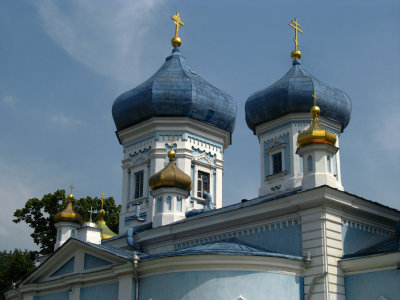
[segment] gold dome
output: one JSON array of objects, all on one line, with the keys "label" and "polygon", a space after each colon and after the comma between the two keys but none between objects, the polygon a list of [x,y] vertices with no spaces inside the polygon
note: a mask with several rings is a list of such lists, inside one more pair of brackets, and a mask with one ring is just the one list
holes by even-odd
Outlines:
[{"label": "gold dome", "polygon": [[152,175],[149,180],[149,185],[152,190],[163,187],[174,187],[190,191],[192,187],[192,182],[190,177],[177,167],[174,162],[175,154],[174,150],[170,150],[168,153],[169,161],[168,165],[160,171]]},{"label": "gold dome", "polygon": [[313,119],[308,129],[307,129],[299,134],[297,140],[298,147],[302,147],[310,144],[317,143],[328,144],[334,146],[336,142],[336,135],[328,130],[324,129],[320,123],[318,116],[320,112],[320,108],[315,105],[311,108],[311,112],[313,116]]},{"label": "gold dome", "polygon": [[[117,236],[117,234],[112,231],[107,225],[105,221],[104,222],[103,217],[101,217],[96,223],[97,228],[101,229],[101,238],[102,240],[110,238]],[[100,210],[99,213],[100,217],[101,216],[101,212],[103,211],[103,213],[102,215],[104,216],[105,212],[104,211],[105,210]]]},{"label": "gold dome", "polygon": [[80,223],[82,222],[82,218],[80,214],[74,211],[72,205],[73,195],[72,193],[68,195],[68,201],[69,201],[66,208],[60,212],[55,215],[54,218],[55,223],[62,222],[73,222]]}]

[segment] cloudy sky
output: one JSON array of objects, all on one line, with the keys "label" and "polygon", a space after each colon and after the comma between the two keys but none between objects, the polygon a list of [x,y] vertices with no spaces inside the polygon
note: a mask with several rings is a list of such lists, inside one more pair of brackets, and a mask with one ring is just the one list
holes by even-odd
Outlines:
[{"label": "cloudy sky", "polygon": [[0,249],[33,248],[29,228],[22,224],[16,225],[11,221],[14,210],[22,207],[27,199],[68,187],[73,182],[75,197],[97,196],[101,189],[119,201],[122,187],[122,149],[117,140],[111,113],[112,103],[119,94],[143,82],[159,68],[171,51],[170,40],[175,31],[170,16],[179,10],[185,25],[181,32],[183,43],[181,51],[193,69],[209,82],[232,95],[237,103],[238,111],[233,143],[225,152],[224,205],[256,197],[260,181],[258,140],[247,127],[244,118],[244,103],[250,94],[275,82],[291,67],[290,53],[293,47],[293,33],[287,23],[296,16],[305,33],[299,37],[303,67],[317,78],[348,93],[352,99],[353,109],[350,123],[340,138],[341,147],[342,179],[345,190],[371,200],[400,209],[399,189],[400,145],[400,66],[398,57],[400,46],[400,1],[390,1],[166,1],[147,0],[115,1],[104,0],[82,1],[18,1],[6,0],[0,2],[0,201]]}]

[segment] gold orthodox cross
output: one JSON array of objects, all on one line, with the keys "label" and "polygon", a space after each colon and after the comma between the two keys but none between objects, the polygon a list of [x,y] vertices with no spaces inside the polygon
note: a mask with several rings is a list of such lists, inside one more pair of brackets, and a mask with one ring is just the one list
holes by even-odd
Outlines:
[{"label": "gold orthodox cross", "polygon": [[171,145],[171,151],[173,147],[173,142],[175,141],[173,136],[172,134],[169,138],[170,142],[171,142],[170,147]]},{"label": "gold orthodox cross", "polygon": [[312,96],[314,100],[314,106],[316,106],[316,102],[317,96],[315,95],[315,91]]},{"label": "gold orthodox cross", "polygon": [[300,25],[301,24],[297,23],[297,19],[295,17],[293,21],[292,19],[290,24],[289,22],[289,26],[291,26],[295,31],[295,36],[294,40],[295,44],[295,49],[297,52],[299,44],[298,42],[297,35],[298,32],[302,33],[304,32],[300,29]]},{"label": "gold orthodox cross", "polygon": [[69,187],[71,191],[70,193],[72,194],[72,190],[75,188],[73,184],[72,183]]},{"label": "gold orthodox cross", "polygon": [[101,209],[103,209],[104,196],[107,194],[104,193],[104,189],[101,190],[103,191],[99,194],[102,196],[101,199]]},{"label": "gold orthodox cross", "polygon": [[174,20],[175,26],[176,24],[175,33],[175,38],[178,38],[179,31],[179,27],[184,25],[184,24],[180,18],[179,12],[177,12],[176,15],[171,16],[172,20]]}]

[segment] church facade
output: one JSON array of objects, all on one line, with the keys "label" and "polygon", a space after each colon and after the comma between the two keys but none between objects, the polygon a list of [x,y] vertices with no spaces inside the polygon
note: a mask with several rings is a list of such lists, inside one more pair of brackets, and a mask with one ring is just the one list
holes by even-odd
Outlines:
[{"label": "church facade", "polygon": [[222,179],[224,167],[224,152],[231,144],[231,135],[235,126],[236,105],[232,97],[211,85],[192,70],[180,52],[181,40],[177,31],[183,24],[178,13],[173,18],[176,26],[172,52],[158,71],[141,85],[120,95],[115,101],[112,108],[118,139],[123,148],[122,172],[123,176],[119,234],[112,233],[103,220],[98,224],[84,223],[73,210],[72,197],[66,209],[55,216],[59,234],[54,253],[44,259],[35,271],[6,293],[6,299],[52,300],[71,299],[194,300],[206,299],[221,300],[289,299],[298,300],[367,299],[385,300],[400,299],[400,211],[354,195],[344,190],[341,177],[339,139],[351,119],[351,102],[347,94],[318,80],[302,68],[296,33],[301,31],[296,19],[290,22],[295,31],[295,49],[292,53],[292,68],[274,84],[249,96],[245,106],[247,127],[257,136],[260,146],[260,185],[258,198],[222,207]]}]

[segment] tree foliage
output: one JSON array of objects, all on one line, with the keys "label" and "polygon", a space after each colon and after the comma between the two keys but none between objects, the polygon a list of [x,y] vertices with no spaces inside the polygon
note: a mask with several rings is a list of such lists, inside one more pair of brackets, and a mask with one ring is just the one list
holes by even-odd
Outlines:
[{"label": "tree foliage", "polygon": [[[42,199],[32,198],[27,201],[24,208],[18,209],[14,212],[14,223],[24,222],[30,226],[33,230],[31,236],[36,244],[40,247],[40,254],[44,255],[52,253],[56,239],[57,233],[54,222],[54,216],[66,207],[68,201],[66,197],[65,190],[57,190],[56,193],[43,195]],[[99,211],[101,206],[101,202],[99,198],[93,198],[89,197],[78,199],[74,199],[73,204],[74,210],[80,214],[84,221],[89,221],[91,206],[93,211]],[[113,197],[104,198],[104,204],[103,208],[106,213],[104,219],[111,230],[118,233],[120,205],[117,206]],[[95,223],[98,219],[97,214],[93,214],[92,219]]]},{"label": "tree foliage", "polygon": [[2,299],[3,293],[13,282],[16,282],[22,278],[29,272],[35,268],[35,261],[37,257],[37,251],[23,250],[16,249],[13,251],[6,251],[0,252],[0,295],[1,293],[0,299]]}]

